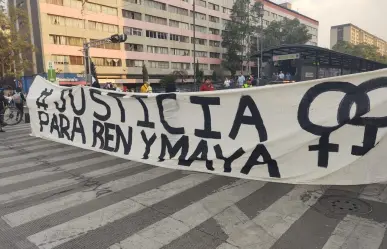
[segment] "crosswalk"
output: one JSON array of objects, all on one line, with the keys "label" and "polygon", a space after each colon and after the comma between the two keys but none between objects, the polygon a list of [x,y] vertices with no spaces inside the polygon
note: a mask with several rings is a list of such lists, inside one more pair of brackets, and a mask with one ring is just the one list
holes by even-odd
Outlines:
[{"label": "crosswalk", "polygon": [[[280,184],[246,180],[201,173],[175,170],[152,166],[29,136],[29,124],[21,124],[7,128],[0,136],[0,249],[181,249],[185,248],[204,249],[387,249],[387,184],[378,184],[363,186],[316,186]],[[362,201],[372,209],[368,212],[334,212],[333,206],[323,206],[322,197],[343,196],[343,202],[353,199]]]}]

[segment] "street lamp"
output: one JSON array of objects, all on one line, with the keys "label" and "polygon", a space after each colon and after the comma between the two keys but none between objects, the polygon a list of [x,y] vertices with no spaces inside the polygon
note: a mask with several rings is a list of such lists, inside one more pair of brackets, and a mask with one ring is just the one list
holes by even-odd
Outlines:
[{"label": "street lamp", "polygon": [[262,1],[259,7],[260,28],[260,30],[259,34],[257,38],[257,52],[260,51],[260,57],[257,56],[257,75],[258,81],[262,73],[263,55],[263,23],[264,9],[264,5]]},{"label": "street lamp", "polygon": [[98,47],[105,44],[112,43],[121,43],[126,41],[127,39],[127,35],[125,34],[116,34],[106,38],[102,39],[84,43],[83,45],[84,59],[85,70],[86,82],[90,84],[91,85],[92,84],[91,75],[91,65],[90,61],[91,59],[89,55],[89,51],[90,47]]}]

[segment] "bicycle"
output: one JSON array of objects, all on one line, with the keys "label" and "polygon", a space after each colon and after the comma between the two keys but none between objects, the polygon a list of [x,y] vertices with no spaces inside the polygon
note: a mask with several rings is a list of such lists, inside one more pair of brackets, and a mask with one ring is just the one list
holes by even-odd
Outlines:
[{"label": "bicycle", "polygon": [[8,105],[4,106],[2,111],[0,111],[0,123],[2,120],[2,126],[11,126],[19,124],[22,120],[22,112],[17,108],[13,102],[12,100]]}]

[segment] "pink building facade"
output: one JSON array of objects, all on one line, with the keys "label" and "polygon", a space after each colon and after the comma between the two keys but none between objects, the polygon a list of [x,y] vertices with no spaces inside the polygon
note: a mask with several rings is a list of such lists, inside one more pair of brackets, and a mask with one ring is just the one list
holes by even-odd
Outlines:
[{"label": "pink building facade", "polygon": [[[46,72],[48,62],[53,62],[58,73],[84,73],[82,46],[83,42],[92,40],[105,38],[117,33],[126,33],[128,37],[127,42],[120,44],[108,44],[103,47],[91,49],[90,54],[96,66],[101,82],[126,83],[133,83],[141,81],[141,68],[144,63],[147,67],[152,82],[156,82],[164,75],[176,70],[186,70],[189,75],[193,75],[193,42],[196,42],[196,56],[199,66],[207,75],[220,66],[223,54],[227,52],[221,45],[221,34],[227,21],[233,4],[233,0],[196,0],[196,41],[193,40],[192,0],[90,0],[86,2],[75,0],[30,0],[27,9],[31,17],[33,41],[37,50],[33,55],[35,66],[31,73],[39,73]],[[286,7],[275,4],[267,0],[263,0],[265,7],[264,25],[271,21],[286,17],[291,18],[297,18],[307,26],[313,36],[310,44],[317,45],[318,22],[308,17],[302,15]]]}]

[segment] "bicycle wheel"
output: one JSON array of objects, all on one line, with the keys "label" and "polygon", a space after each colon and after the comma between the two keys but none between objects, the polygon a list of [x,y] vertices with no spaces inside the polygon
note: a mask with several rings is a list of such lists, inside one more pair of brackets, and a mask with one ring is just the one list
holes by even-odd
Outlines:
[{"label": "bicycle wheel", "polygon": [[20,110],[15,107],[6,107],[3,112],[3,123],[6,125],[15,125],[20,123],[22,119],[22,114]]}]

